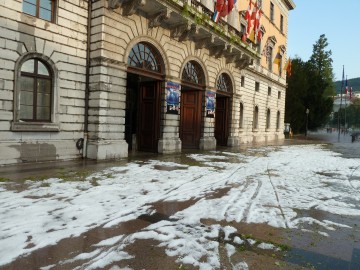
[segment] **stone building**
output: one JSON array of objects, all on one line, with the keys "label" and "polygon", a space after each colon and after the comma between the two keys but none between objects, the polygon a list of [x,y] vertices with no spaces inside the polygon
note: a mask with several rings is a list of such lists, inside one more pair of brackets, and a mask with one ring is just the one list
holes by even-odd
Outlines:
[{"label": "stone building", "polygon": [[251,36],[243,42],[242,37],[247,26],[244,16],[250,1],[237,1],[235,9],[226,17],[215,23],[212,18],[215,3],[211,0],[46,0],[0,0],[0,165],[8,164],[73,159],[83,157],[94,159],[109,159],[126,157],[130,151],[146,151],[162,153],[174,153],[186,148],[203,149],[215,149],[217,145],[236,147],[243,143],[283,139],[283,127],[286,84],[284,67],[286,56],[288,12],[296,6],[292,0],[274,0],[252,1],[252,7],[256,4],[262,9],[261,26],[262,40],[258,42]]}]

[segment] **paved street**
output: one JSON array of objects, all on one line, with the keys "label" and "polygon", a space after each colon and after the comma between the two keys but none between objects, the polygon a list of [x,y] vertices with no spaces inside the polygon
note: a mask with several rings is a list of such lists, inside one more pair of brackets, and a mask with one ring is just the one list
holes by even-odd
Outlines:
[{"label": "paved street", "polygon": [[311,133],[307,138],[299,136],[280,145],[252,145],[238,149],[224,148],[207,152],[196,151],[173,155],[161,155],[145,154],[133,156],[117,162],[71,162],[5,167],[0,167],[0,269],[233,269],[360,269],[360,142],[351,143],[350,135],[342,135],[338,144],[336,133]]}]

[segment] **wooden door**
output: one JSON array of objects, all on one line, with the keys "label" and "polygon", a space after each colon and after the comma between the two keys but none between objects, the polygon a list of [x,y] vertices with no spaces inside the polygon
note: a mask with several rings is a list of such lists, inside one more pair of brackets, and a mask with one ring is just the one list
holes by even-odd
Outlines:
[{"label": "wooden door", "polygon": [[139,103],[139,117],[137,137],[138,141],[138,150],[141,151],[157,152],[160,125],[160,86],[158,82],[145,82],[140,84]]},{"label": "wooden door", "polygon": [[228,134],[228,102],[229,98],[227,97],[217,97],[216,100],[215,121],[215,137],[217,141],[217,145],[223,146],[227,146]]},{"label": "wooden door", "polygon": [[189,90],[191,91],[182,91],[181,96],[181,102],[180,133],[180,138],[182,141],[182,148],[199,148],[200,135],[201,131],[201,103],[202,91]]}]

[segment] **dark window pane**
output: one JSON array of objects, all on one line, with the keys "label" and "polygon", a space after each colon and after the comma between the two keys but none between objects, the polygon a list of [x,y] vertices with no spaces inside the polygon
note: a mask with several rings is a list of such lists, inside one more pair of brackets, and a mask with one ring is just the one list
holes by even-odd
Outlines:
[{"label": "dark window pane", "polygon": [[49,73],[48,70],[44,64],[39,61],[38,62],[38,74],[43,75],[48,75],[49,77]]},{"label": "dark window pane", "polygon": [[21,91],[20,94],[20,105],[25,105],[32,106],[33,104],[33,92],[25,91]]},{"label": "dark window pane", "polygon": [[21,71],[24,72],[30,73],[34,73],[34,59],[29,59],[31,60],[28,60],[24,63],[23,64],[21,68]]},{"label": "dark window pane", "polygon": [[37,120],[45,120],[49,121],[50,119],[50,108],[48,107],[37,107],[37,114],[36,116]]},{"label": "dark window pane", "polygon": [[52,9],[52,0],[40,0],[40,7],[43,8],[50,10]]},{"label": "dark window pane", "polygon": [[24,120],[25,119],[33,119],[33,106],[28,106],[22,105],[20,111],[20,119]]},{"label": "dark window pane", "polygon": [[33,91],[34,89],[34,79],[29,77],[26,77],[22,76],[20,80],[20,89],[25,91]]},{"label": "dark window pane", "polygon": [[37,91],[40,93],[45,93],[49,94],[51,91],[51,84],[50,80],[46,79],[38,79],[38,87]]},{"label": "dark window pane", "polygon": [[42,19],[46,20],[51,21],[52,18],[51,17],[52,14],[51,11],[46,9],[40,8],[40,16],[38,16]]},{"label": "dark window pane", "polygon": [[36,6],[30,3],[24,1],[23,4],[23,12],[24,12],[31,15],[36,16]]},{"label": "dark window pane", "polygon": [[38,93],[37,96],[37,105],[40,106],[50,106],[50,105],[51,99],[50,101],[51,96],[50,94]]}]

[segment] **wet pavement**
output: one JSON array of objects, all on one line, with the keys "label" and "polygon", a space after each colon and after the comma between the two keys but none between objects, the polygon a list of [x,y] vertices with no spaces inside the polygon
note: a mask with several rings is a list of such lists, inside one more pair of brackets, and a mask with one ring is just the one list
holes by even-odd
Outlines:
[{"label": "wet pavement", "polygon": [[[336,229],[327,231],[327,236],[312,233],[320,230],[320,226],[316,222],[307,224],[302,230],[286,228],[277,228],[264,224],[258,224],[221,220],[201,219],[202,226],[212,226],[218,224],[224,227],[229,226],[236,228],[237,232],[226,236],[220,229],[219,234],[210,239],[218,244],[220,269],[337,269],[360,270],[360,216],[335,215],[316,209],[299,210],[298,216],[311,217],[332,222],[343,226],[333,225]],[[121,260],[110,262],[105,265],[87,264],[90,258],[83,255],[97,252],[97,246],[101,241],[139,232],[153,224],[176,221],[175,214],[189,208],[201,199],[195,198],[181,201],[163,200],[146,204],[148,211],[140,214],[135,218],[110,226],[103,225],[91,227],[86,232],[62,239],[55,244],[34,250],[4,265],[0,265],[0,269],[107,269],[115,270],[120,269],[200,269],[194,265],[179,263],[176,257],[168,255],[167,248],[154,239],[139,239],[128,244],[123,251],[134,256]],[[37,181],[49,178],[70,178],[74,181],[84,181],[89,175],[108,168],[125,165],[131,162],[140,164],[150,159],[177,163],[173,165],[155,165],[154,170],[165,171],[177,171],[180,175],[182,170],[188,168],[180,166],[203,166],[202,163],[188,158],[188,155],[200,151],[190,151],[181,154],[173,155],[159,155],[143,153],[131,156],[127,159],[113,162],[77,161],[34,164],[28,164],[0,167],[0,182],[12,183],[6,187],[19,192],[28,189],[28,182],[23,180],[32,180]],[[337,134],[319,133],[310,133],[308,137],[298,136],[275,145],[318,144],[326,144],[327,148],[340,154],[346,158],[360,158],[360,142],[352,143],[350,135],[341,135],[339,143]],[[229,186],[217,189],[206,194],[208,199],[220,199],[234,187]],[[263,144],[244,146],[240,149],[221,148],[220,150],[248,153],[248,149],[261,148]],[[226,248],[229,243],[237,249],[229,258]],[[274,245],[276,249],[265,249],[257,247],[262,243]],[[113,251],[116,247],[116,243],[105,247],[104,253]],[[320,172],[322,176],[331,178],[333,174],[326,172]],[[28,250],[32,248],[31,235],[28,241]],[[357,178],[351,174],[349,178],[349,184]],[[265,154],[254,151],[253,156]],[[245,261],[246,265],[239,264],[238,261]],[[92,185],[97,185],[95,178]],[[241,243],[235,239],[242,239]],[[0,240],[2,235],[0,227]]]}]

